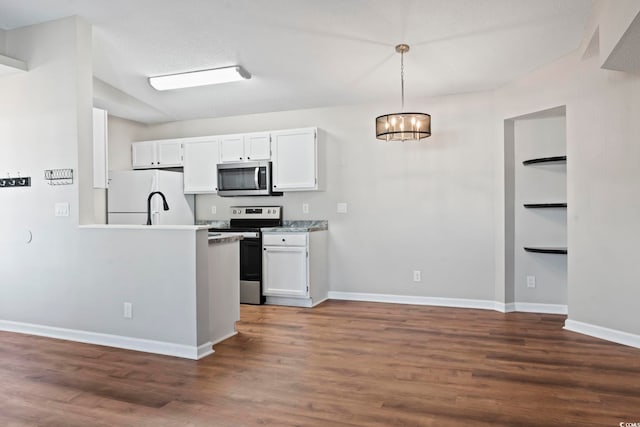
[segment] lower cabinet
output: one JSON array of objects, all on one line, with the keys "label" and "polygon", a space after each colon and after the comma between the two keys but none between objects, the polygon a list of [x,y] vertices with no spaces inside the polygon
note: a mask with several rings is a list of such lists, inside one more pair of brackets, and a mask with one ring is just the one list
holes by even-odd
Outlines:
[{"label": "lower cabinet", "polygon": [[325,300],[328,292],[326,269],[326,231],[294,233],[263,233],[263,293],[266,297],[266,304],[272,304],[311,307]]}]

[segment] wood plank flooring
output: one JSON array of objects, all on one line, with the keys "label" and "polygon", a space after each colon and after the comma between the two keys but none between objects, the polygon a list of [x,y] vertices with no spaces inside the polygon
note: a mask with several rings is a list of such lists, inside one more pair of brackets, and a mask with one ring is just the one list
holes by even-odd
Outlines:
[{"label": "wood plank flooring", "polygon": [[328,301],[313,309],[267,306],[242,306],[239,335],[215,346],[216,354],[197,362],[181,359],[4,332],[0,332],[0,426],[42,425],[47,426],[384,426],[616,426],[623,422],[640,422],[640,350],[606,342],[563,330],[564,316],[517,313],[503,314],[491,311],[339,301]]}]

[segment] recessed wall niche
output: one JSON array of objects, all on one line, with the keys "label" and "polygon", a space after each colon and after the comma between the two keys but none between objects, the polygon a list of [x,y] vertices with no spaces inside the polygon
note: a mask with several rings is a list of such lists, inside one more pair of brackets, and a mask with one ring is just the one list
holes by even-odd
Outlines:
[{"label": "recessed wall niche", "polygon": [[566,156],[566,106],[549,109],[504,120],[505,144],[505,279],[505,303],[515,303],[516,310],[524,304],[551,304],[560,307],[567,305],[567,251],[567,216],[566,165],[569,160]]}]

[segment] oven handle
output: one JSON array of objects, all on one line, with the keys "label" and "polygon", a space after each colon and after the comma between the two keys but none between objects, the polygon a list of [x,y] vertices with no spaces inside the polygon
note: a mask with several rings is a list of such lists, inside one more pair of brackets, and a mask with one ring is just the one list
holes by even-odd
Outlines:
[{"label": "oven handle", "polygon": [[259,171],[260,167],[256,167],[255,170],[254,179],[255,185],[255,189],[257,190],[261,189],[259,187]]}]

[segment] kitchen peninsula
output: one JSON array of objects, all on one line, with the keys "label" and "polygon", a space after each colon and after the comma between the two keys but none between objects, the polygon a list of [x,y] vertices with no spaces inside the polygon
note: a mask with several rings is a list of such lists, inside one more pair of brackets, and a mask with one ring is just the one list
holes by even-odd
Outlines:
[{"label": "kitchen peninsula", "polygon": [[100,331],[98,333],[71,331],[77,333],[75,338],[61,337],[117,347],[194,359],[199,359],[213,353],[212,345],[236,334],[235,324],[239,319],[239,248],[240,235],[208,236],[207,226],[81,225],[80,239],[85,240],[81,246],[91,252],[84,255],[86,262],[79,274],[110,290],[103,294],[108,296],[93,313],[95,324],[87,326],[87,331]]}]

